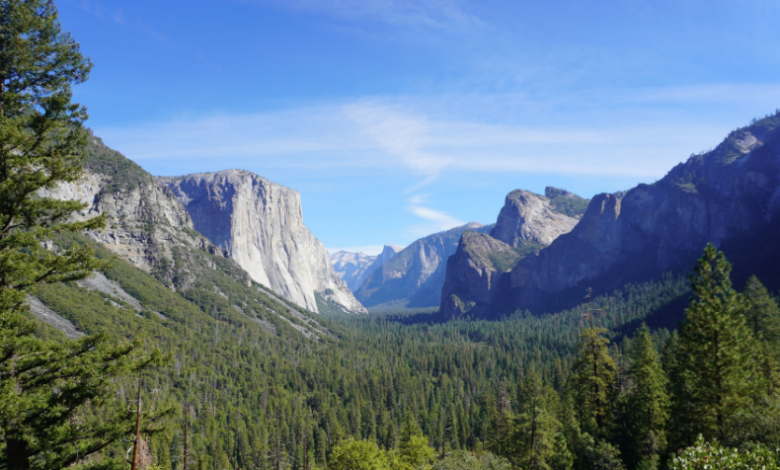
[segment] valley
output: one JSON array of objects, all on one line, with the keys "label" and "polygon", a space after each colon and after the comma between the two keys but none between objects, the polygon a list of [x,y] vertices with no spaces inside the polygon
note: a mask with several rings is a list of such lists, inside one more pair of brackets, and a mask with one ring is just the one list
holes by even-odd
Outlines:
[{"label": "valley", "polygon": [[[594,18],[602,13],[541,5],[479,6],[464,2],[375,2],[175,4],[176,15],[163,34],[146,21],[170,13],[169,1],[150,6],[139,3],[61,2],[42,0],[13,0],[0,3],[0,470],[780,470],[780,109],[758,117],[684,160],[683,142],[699,142],[721,128],[702,117],[755,94],[763,106],[775,96],[771,83],[720,84],[682,79],[702,64],[699,49],[659,28],[647,51],[628,33],[594,48],[583,32],[568,37],[559,30],[575,26],[564,14]],[[94,67],[63,23],[94,34],[91,44],[109,66],[94,77],[113,84],[81,89]],[[500,74],[518,47],[565,60],[564,74],[530,54]],[[650,69],[657,56],[677,65],[665,72],[687,86],[650,88],[664,81]],[[96,101],[101,132],[86,126],[90,116],[76,98]],[[588,74],[609,64],[607,49],[621,62],[585,88]],[[741,48],[738,62],[720,47],[717,65],[748,62],[751,48]],[[751,16],[751,34],[727,24],[742,37],[770,37]],[[642,71],[632,94],[624,89],[625,69]],[[573,56],[599,56],[582,69]],[[517,40],[538,28],[545,40]],[[626,27],[619,16],[606,18],[610,28]],[[139,36],[155,43],[139,55]],[[689,55],[671,57],[666,41]],[[760,64],[769,71],[773,55],[764,53]],[[610,122],[609,107],[627,112]],[[513,20],[510,30],[499,27],[504,16]],[[492,47],[511,36],[509,49]]]}]

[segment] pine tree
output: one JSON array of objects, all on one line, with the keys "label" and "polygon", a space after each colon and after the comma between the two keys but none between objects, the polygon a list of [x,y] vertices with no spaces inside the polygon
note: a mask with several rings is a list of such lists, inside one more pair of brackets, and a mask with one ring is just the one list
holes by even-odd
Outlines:
[{"label": "pine tree", "polygon": [[780,390],[780,307],[756,276],[751,276],[748,280],[744,292],[744,296],[748,303],[748,307],[746,311],[746,320],[748,325],[752,330],[756,338],[762,342],[762,367],[769,389],[770,393]]},{"label": "pine tree", "polygon": [[609,341],[606,337],[607,330],[593,325],[592,316],[589,327],[582,329],[577,347],[577,357],[573,367],[573,375],[572,379],[575,390],[576,403],[580,417],[579,421],[584,431],[597,437],[604,436],[608,433],[611,422],[613,402],[615,398],[616,384],[616,366],[607,349]]},{"label": "pine tree", "polygon": [[555,417],[553,410],[553,401],[557,399],[556,393],[549,385],[545,385],[535,368],[531,368],[526,374],[520,389],[519,409],[516,418],[516,426],[515,437],[517,450],[512,460],[520,467],[528,470],[537,469],[549,469],[549,459],[554,451],[555,437],[561,426]]},{"label": "pine tree", "polygon": [[106,223],[103,216],[76,222],[69,220],[72,215],[87,206],[77,201],[63,201],[39,196],[40,190],[51,189],[61,183],[78,181],[82,174],[81,161],[89,135],[82,124],[87,117],[85,108],[71,102],[71,86],[85,81],[92,65],[80,52],[78,44],[66,33],[62,33],[53,2],[46,0],[13,0],[0,3],[0,428],[3,438],[0,442],[0,469],[61,469],[105,447],[133,427],[125,407],[109,407],[116,376],[142,367],[154,358],[134,362],[139,350],[134,345],[114,347],[107,336],[99,335],[61,344],[52,344],[36,339],[32,334],[36,326],[25,318],[28,311],[25,298],[38,284],[71,281],[84,278],[103,265],[86,245],[57,252],[50,240],[58,234],[101,228]]},{"label": "pine tree", "polygon": [[676,351],[677,369],[672,372],[673,392],[672,415],[674,419],[671,429],[675,431],[675,446],[690,445],[700,432],[707,440],[715,439],[731,445],[738,431],[735,420],[749,409],[764,388],[760,364],[758,344],[746,322],[745,313],[748,306],[744,298],[733,290],[729,275],[731,267],[724,255],[709,243],[691,276],[691,284],[694,296],[681,326],[680,340]]},{"label": "pine tree", "polygon": [[406,413],[399,435],[398,450],[398,458],[400,465],[395,466],[414,470],[429,469],[435,454],[435,449],[429,445],[428,438],[424,436],[416,421],[410,413]]},{"label": "pine tree", "polygon": [[666,447],[665,425],[668,418],[669,397],[667,391],[667,379],[662,369],[658,354],[654,348],[649,328],[644,323],[640,328],[633,346],[632,363],[630,369],[630,375],[635,387],[628,400],[628,420],[634,449],[633,456],[634,462],[628,460],[629,466],[633,464],[644,469],[657,468],[659,455]]},{"label": "pine tree", "polygon": [[748,326],[752,329],[756,337],[761,337],[762,339],[775,346],[780,344],[780,309],[776,300],[771,296],[766,288],[756,276],[751,276],[748,280],[745,287],[744,294],[748,304],[745,314]]}]

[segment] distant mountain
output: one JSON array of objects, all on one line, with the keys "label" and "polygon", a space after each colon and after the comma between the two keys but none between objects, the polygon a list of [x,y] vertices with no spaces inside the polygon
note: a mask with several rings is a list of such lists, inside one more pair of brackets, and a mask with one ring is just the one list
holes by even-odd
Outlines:
[{"label": "distant mountain", "polygon": [[383,263],[373,271],[356,293],[357,298],[365,307],[390,308],[403,308],[434,307],[439,304],[446,266],[446,259],[455,252],[461,236],[466,230],[489,232],[493,226],[485,226],[475,222],[425,237],[414,242]]},{"label": "distant mountain", "polygon": [[360,288],[367,277],[378,267],[404,248],[396,245],[385,245],[382,252],[376,256],[370,256],[360,252],[356,253],[344,251],[340,251],[335,253],[330,256],[335,272],[347,285],[352,292],[356,292]]},{"label": "distant mountain", "polygon": [[271,288],[275,293],[313,312],[318,312],[317,293],[325,300],[337,303],[354,312],[366,312],[335,272],[326,249],[304,224],[299,193],[244,170],[225,170],[220,172],[198,174],[181,177],[158,177],[157,181],[175,196],[191,217],[193,227],[238,263],[255,281]]},{"label": "distant mountain", "polygon": [[524,257],[533,255],[576,226],[589,201],[566,191],[548,187],[543,196],[524,190],[514,190],[506,196],[505,203],[490,234],[467,231],[463,234],[456,251],[447,261],[445,279],[441,296],[440,313],[446,317],[460,316],[465,314],[488,317],[502,310],[504,302],[503,293],[507,290],[510,270]]},{"label": "distant mountain", "polygon": [[[667,272],[685,273],[690,271],[707,243],[713,243],[725,252],[734,267],[733,278],[738,286],[749,274],[755,274],[772,290],[780,287],[780,194],[780,111],[729,134],[723,142],[710,152],[692,156],[672,169],[664,178],[653,184],[641,184],[622,195],[600,194],[591,200],[583,217],[572,231],[559,237],[535,256],[524,257],[500,282],[493,282],[487,287],[495,311],[510,312],[516,309],[528,309],[536,313],[555,311],[580,303],[587,287],[592,287],[595,294],[609,293],[631,282],[644,282],[659,279]],[[450,293],[461,298],[459,287]]]}]

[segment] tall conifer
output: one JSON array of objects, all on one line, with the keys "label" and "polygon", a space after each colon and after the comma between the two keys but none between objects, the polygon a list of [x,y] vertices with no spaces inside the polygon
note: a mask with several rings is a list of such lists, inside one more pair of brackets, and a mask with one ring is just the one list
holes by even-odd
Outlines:
[{"label": "tall conifer", "polygon": [[557,395],[550,385],[544,384],[537,371],[532,367],[526,374],[520,388],[519,408],[516,419],[516,426],[515,437],[517,448],[517,453],[512,460],[521,468],[529,470],[550,468],[549,461],[552,454],[555,450],[555,436],[561,426],[555,417],[553,401],[557,400]]},{"label": "tall conifer", "polygon": [[676,370],[672,372],[673,388],[674,445],[681,446],[691,444],[699,432],[707,440],[716,439],[731,445],[739,431],[736,427],[737,419],[747,412],[758,396],[764,389],[757,344],[752,331],[747,325],[745,315],[748,305],[743,296],[733,291],[730,276],[731,267],[724,254],[709,243],[691,276],[691,286],[694,294],[681,327],[680,340],[676,353]]},{"label": "tall conifer", "polygon": [[106,223],[103,216],[76,222],[69,220],[72,215],[87,206],[79,201],[64,201],[40,196],[40,190],[55,188],[59,183],[76,181],[82,176],[82,159],[89,134],[82,124],[87,117],[85,108],[71,102],[72,86],[85,81],[91,68],[91,62],[81,54],[79,46],[68,34],[61,31],[56,8],[51,0],[12,0],[0,2],[0,436],[0,470],[61,469],[108,445],[133,427],[123,405],[102,421],[94,419],[95,412],[86,413],[85,408],[105,405],[111,396],[116,375],[144,365],[130,360],[137,351],[133,345],[116,347],[104,336],[99,335],[60,344],[49,344],[31,336],[35,326],[24,317],[28,310],[25,299],[36,285],[82,279],[103,265],[87,245],[59,251],[51,246],[51,238],[58,234],[100,228]]},{"label": "tall conifer", "polygon": [[580,424],[583,430],[597,437],[606,436],[611,423],[612,411],[616,388],[616,366],[608,351],[609,340],[606,336],[607,329],[594,326],[592,318],[589,326],[581,331],[580,338],[577,348],[577,357],[573,366],[574,374],[572,378],[576,393],[576,401],[580,417]]},{"label": "tall conifer", "polygon": [[668,418],[669,397],[667,391],[667,380],[660,363],[658,354],[654,348],[649,329],[644,323],[640,328],[633,346],[630,376],[635,387],[628,400],[628,419],[634,451],[632,456],[635,461],[628,464],[636,464],[638,468],[648,469],[657,468],[659,455],[666,447],[665,425]]}]

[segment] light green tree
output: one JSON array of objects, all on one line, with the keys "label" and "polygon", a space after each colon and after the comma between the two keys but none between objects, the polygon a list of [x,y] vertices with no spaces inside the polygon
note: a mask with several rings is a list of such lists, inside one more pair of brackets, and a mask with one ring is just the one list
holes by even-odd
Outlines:
[{"label": "light green tree", "polygon": [[405,469],[424,470],[430,469],[435,456],[435,449],[429,445],[429,439],[424,436],[412,414],[407,412],[399,434],[398,450],[393,467]]},{"label": "light green tree", "polygon": [[379,448],[375,442],[367,440],[355,440],[351,438],[341,442],[334,447],[328,461],[328,470],[390,470],[391,461],[387,453]]}]

